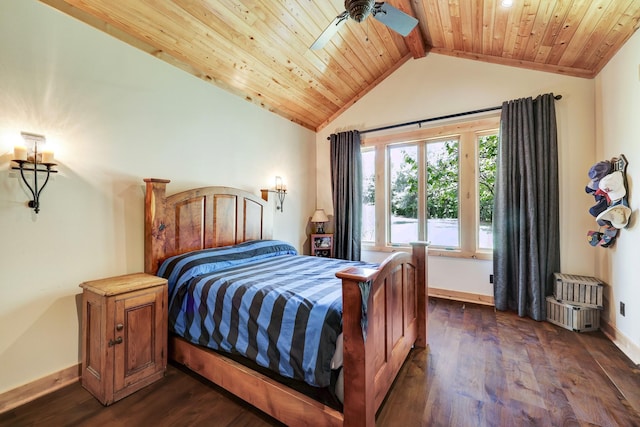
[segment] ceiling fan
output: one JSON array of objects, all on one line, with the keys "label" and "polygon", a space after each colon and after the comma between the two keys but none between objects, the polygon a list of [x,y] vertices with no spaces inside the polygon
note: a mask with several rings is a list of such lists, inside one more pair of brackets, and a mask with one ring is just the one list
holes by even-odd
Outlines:
[{"label": "ceiling fan", "polygon": [[342,25],[350,18],[360,23],[366,19],[370,14],[376,19],[403,36],[407,36],[418,23],[417,19],[384,2],[375,2],[375,0],[345,0],[345,11],[336,17],[309,48],[313,50],[322,49],[326,44],[337,32]]}]

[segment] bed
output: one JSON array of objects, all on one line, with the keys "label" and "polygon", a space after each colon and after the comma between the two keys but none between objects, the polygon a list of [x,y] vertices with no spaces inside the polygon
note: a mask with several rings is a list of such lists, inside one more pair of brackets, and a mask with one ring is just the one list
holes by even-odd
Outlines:
[{"label": "bed", "polygon": [[[351,266],[334,274],[340,279],[343,347],[344,404],[341,411],[323,403],[292,387],[277,375],[269,375],[220,351],[216,351],[175,334],[169,335],[169,358],[204,377],[287,425],[340,426],[374,426],[376,413],[413,346],[427,347],[427,323],[426,242],[412,243],[412,253],[395,252],[377,266]],[[272,241],[271,219],[267,201],[242,190],[225,187],[205,187],[188,190],[167,196],[165,189],[170,180],[147,178],[146,183],[145,208],[145,272],[156,275],[163,262],[206,251],[226,251],[228,247],[251,245],[255,242]]]}]

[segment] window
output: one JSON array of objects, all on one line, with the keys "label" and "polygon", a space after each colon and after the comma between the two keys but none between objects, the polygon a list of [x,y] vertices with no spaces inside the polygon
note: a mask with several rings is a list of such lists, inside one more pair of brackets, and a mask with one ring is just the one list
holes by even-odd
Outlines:
[{"label": "window", "polygon": [[406,244],[412,241],[418,240],[418,193],[417,170],[417,145],[407,146],[388,146],[389,171],[388,176],[390,200],[390,211],[388,217],[389,241],[392,245],[396,244]]},{"label": "window", "polygon": [[374,249],[383,250],[390,247],[409,246],[410,241],[427,240],[431,242],[430,251],[441,255],[490,258],[493,245],[492,241],[493,193],[495,178],[499,116],[488,118],[421,129],[396,135],[365,139],[362,153],[363,165],[363,244]]},{"label": "window", "polygon": [[478,169],[479,173],[477,182],[478,186],[477,192],[479,200],[478,205],[479,224],[478,231],[478,247],[481,249],[493,249],[492,225],[494,192],[496,173],[496,163],[498,144],[498,135],[493,133],[478,136]]},{"label": "window", "polygon": [[459,140],[451,138],[445,140],[427,141],[426,148],[427,230],[427,239],[435,246],[454,248],[460,247],[460,235],[459,184]]},{"label": "window", "polygon": [[375,151],[371,149],[362,149],[363,190],[362,222],[361,239],[363,243],[373,243],[375,235]]}]

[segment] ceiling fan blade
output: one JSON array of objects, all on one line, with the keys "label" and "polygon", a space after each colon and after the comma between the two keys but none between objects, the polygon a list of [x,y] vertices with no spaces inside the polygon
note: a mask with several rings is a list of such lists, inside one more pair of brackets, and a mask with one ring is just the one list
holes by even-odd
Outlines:
[{"label": "ceiling fan blade", "polygon": [[344,11],[333,20],[329,25],[322,33],[314,42],[310,47],[311,50],[315,50],[322,49],[331,38],[337,33],[339,29],[342,25],[347,20],[349,16],[347,11]]},{"label": "ceiling fan blade", "polygon": [[418,23],[417,19],[384,2],[379,2],[374,5],[373,14],[374,18],[381,22],[393,30],[404,36],[408,35]]}]

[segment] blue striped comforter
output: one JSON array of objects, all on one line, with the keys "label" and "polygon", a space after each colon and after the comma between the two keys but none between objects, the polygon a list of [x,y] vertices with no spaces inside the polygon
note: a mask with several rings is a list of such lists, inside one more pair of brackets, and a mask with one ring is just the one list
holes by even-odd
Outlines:
[{"label": "blue striped comforter", "polygon": [[160,267],[158,275],[167,278],[169,283],[169,330],[191,342],[217,350],[239,354],[286,377],[302,380],[313,386],[324,387],[330,385],[331,371],[331,359],[335,350],[336,340],[341,331],[342,304],[341,281],[334,276],[336,272],[354,265],[374,268],[378,266],[365,263],[297,255],[295,248],[284,242],[273,240],[247,242],[234,246],[197,251],[167,259]]}]

